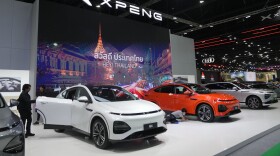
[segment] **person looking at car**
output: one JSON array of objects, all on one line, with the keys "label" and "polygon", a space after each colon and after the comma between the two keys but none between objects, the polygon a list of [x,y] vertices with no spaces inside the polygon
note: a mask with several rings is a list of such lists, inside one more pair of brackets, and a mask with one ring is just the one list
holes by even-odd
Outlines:
[{"label": "person looking at car", "polygon": [[[39,89],[39,91],[37,95],[37,97],[41,96],[45,96],[48,97],[48,95],[45,90],[46,86],[45,88],[45,85],[41,85]],[[37,111],[36,109],[37,115],[37,119],[35,123],[33,124],[35,125],[39,124],[40,119],[40,115]]]},{"label": "person looking at car", "polygon": [[[36,100],[31,100],[31,98],[29,94],[28,94],[31,89],[31,85],[29,84],[24,84],[22,90],[22,92],[19,97],[18,100],[19,101],[18,110],[20,114],[21,119],[25,127],[26,124],[26,133],[25,137],[27,138],[29,136],[33,136],[36,134],[31,133],[31,127],[32,119],[31,114],[32,116],[31,109],[31,104],[36,102],[34,101]],[[27,120],[27,124],[26,122]]]},{"label": "person looking at car", "polygon": [[185,108],[182,108],[182,110],[178,110],[173,112],[169,114],[167,114],[166,119],[165,121],[168,122],[173,123],[177,123],[179,122],[178,119],[181,119],[179,120],[184,121],[188,119],[184,116],[186,116],[186,112],[187,112]]}]

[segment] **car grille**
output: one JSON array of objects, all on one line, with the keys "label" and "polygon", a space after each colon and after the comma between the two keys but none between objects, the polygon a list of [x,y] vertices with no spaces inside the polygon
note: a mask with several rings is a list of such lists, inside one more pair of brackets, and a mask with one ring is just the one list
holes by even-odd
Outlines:
[{"label": "car grille", "polygon": [[136,132],[132,134],[123,140],[132,140],[137,139],[144,138],[157,135],[158,134],[165,132],[167,129],[163,127],[159,127],[157,128],[152,129],[148,130],[147,130]]}]

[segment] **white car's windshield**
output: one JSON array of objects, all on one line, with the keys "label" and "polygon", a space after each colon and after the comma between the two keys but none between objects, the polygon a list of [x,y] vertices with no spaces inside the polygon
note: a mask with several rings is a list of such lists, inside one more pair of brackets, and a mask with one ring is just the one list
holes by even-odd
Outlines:
[{"label": "white car's windshield", "polygon": [[114,86],[95,86],[93,87],[88,87],[94,97],[97,101],[108,102],[125,101],[136,100],[139,99],[132,94],[124,89],[120,87]]}]

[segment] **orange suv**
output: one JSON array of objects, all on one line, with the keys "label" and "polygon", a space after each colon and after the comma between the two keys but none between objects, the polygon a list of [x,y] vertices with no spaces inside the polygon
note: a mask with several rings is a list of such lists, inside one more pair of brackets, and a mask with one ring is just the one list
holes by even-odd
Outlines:
[{"label": "orange suv", "polygon": [[227,117],[231,115],[236,114],[241,112],[240,107],[239,101],[234,97],[228,94],[213,93],[208,89],[197,84],[165,84],[167,85],[162,85],[151,89],[146,93],[144,99],[155,103],[160,106],[163,110],[168,111],[172,111],[181,110],[182,108],[186,108],[187,114],[192,115],[196,115],[200,121],[207,122],[212,122],[215,117]]}]

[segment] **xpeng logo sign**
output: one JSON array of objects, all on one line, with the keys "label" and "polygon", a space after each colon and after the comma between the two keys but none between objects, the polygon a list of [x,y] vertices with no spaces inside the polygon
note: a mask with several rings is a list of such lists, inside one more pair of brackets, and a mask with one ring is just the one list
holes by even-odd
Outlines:
[{"label": "xpeng logo sign", "polygon": [[[108,6],[106,7],[117,9],[115,10],[122,9],[129,9],[129,13],[144,17],[145,16],[151,19],[153,18],[154,19],[158,21],[162,21],[162,14],[157,12],[154,12],[150,10],[147,10],[143,8],[141,8],[135,5],[124,3],[126,2],[118,1],[114,1],[114,2],[111,0],[103,0],[103,2],[98,6]],[[82,0],[86,3],[91,6],[92,6],[91,2],[88,0]]]}]

